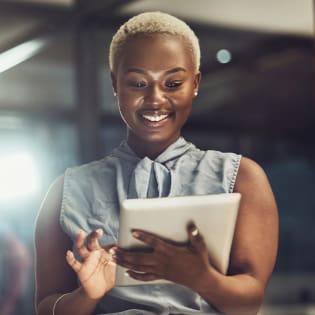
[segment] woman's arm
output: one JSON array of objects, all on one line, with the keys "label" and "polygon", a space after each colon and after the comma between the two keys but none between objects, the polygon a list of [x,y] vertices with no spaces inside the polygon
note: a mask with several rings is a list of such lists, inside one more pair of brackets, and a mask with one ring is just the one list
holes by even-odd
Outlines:
[{"label": "woman's arm", "polygon": [[240,192],[242,196],[231,254],[231,261],[228,275],[224,275],[215,270],[209,261],[206,245],[201,235],[195,231],[193,226],[188,229],[189,242],[188,246],[180,247],[168,243],[156,236],[142,231],[137,231],[133,235],[153,248],[153,254],[128,252],[120,248],[116,249],[116,260],[118,264],[129,269],[130,276],[138,280],[147,281],[158,279],[166,279],[189,287],[198,293],[208,302],[226,315],[252,315],[257,313],[262,302],[265,288],[274,266],[276,257],[278,240],[278,218],[277,209],[274,197],[265,173],[256,163],[246,158],[242,158],[234,192]]},{"label": "woman's arm", "polygon": [[275,263],[278,245],[278,216],[276,203],[270,186],[267,178],[263,170],[254,162],[246,158],[242,158],[238,174],[234,191],[242,193],[242,197],[231,255],[231,261],[228,276],[224,276],[211,267],[206,277],[202,278],[199,288],[196,289],[201,296],[224,313],[234,315],[256,314],[258,311],[263,300],[264,292]]},{"label": "woman's arm", "polygon": [[[100,257],[106,256],[105,251],[98,246],[97,239],[100,235],[95,232],[88,237],[87,243],[87,247],[83,246],[85,234],[81,232],[76,242],[76,246],[80,247],[79,252],[85,255],[83,264],[75,260],[71,251],[69,251],[72,247],[72,242],[69,238],[61,229],[59,222],[59,218],[62,198],[63,186],[63,178],[59,178],[52,186],[44,200],[36,224],[35,237],[36,267],[36,307],[38,315],[52,315],[54,304],[61,295],[68,293],[57,304],[55,310],[55,315],[90,315],[94,310],[102,295],[110,289],[103,282],[98,282],[103,289],[101,296],[92,295],[94,291],[89,291],[85,288],[91,282],[82,280],[85,286],[78,287],[77,282],[77,276],[73,269],[77,272],[81,272],[81,277],[86,275],[83,267],[91,267],[91,256],[93,258],[92,263],[99,262]],[[113,274],[115,268],[111,267],[111,274]],[[111,288],[114,283],[110,283]],[[100,272],[104,273],[102,268]]]},{"label": "woman's arm", "polygon": [[257,314],[263,299],[265,289],[270,276],[273,270],[276,258],[278,245],[278,216],[276,203],[268,180],[263,170],[254,162],[246,158],[242,158],[238,174],[234,191],[242,193],[242,197],[231,255],[231,262],[228,276],[223,275],[210,268],[206,276],[201,280],[199,288],[196,289],[201,296],[224,313],[230,315],[236,315]]}]

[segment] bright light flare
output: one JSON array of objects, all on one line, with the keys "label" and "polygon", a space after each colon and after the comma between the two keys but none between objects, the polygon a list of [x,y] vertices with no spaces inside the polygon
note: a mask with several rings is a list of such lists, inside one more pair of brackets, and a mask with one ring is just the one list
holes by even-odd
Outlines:
[{"label": "bright light flare", "polygon": [[226,49],[222,49],[218,51],[216,55],[217,61],[220,63],[225,64],[230,62],[232,58],[232,55],[230,51]]},{"label": "bright light flare", "polygon": [[31,41],[23,43],[9,50],[2,53],[0,53],[0,73],[10,69],[15,66],[27,60],[36,54],[46,45],[47,41],[43,39],[36,39]]},{"label": "bright light flare", "polygon": [[0,201],[4,201],[11,200],[15,198],[24,197],[32,194],[37,191],[39,187],[39,183],[38,174],[35,165],[34,161],[31,155],[27,153],[22,153],[1,157],[0,158]]}]

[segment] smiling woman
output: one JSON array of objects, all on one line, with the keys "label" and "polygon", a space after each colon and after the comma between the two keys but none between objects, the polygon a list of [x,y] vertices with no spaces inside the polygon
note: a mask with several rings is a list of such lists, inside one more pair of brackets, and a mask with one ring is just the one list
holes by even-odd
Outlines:
[{"label": "smiling woman", "polygon": [[[226,153],[213,150],[202,151],[181,137],[181,130],[189,116],[194,98],[197,94],[201,76],[199,71],[200,57],[198,40],[188,25],[173,16],[159,12],[148,12],[134,17],[121,26],[113,38],[110,53],[110,66],[113,89],[116,95],[119,109],[127,128],[126,140],[108,156],[103,159],[66,170],[65,175],[54,182],[43,203],[36,224],[36,299],[38,315],[142,314],[209,314],[250,315],[257,313],[262,302],[264,292],[275,263],[278,237],[278,220],[276,204],[267,178],[263,170],[253,161],[234,153]],[[193,223],[187,229],[187,244],[180,246],[146,231],[135,230],[132,236],[152,247],[150,251],[126,250],[117,245],[120,206],[125,199],[226,193],[241,192],[242,198],[231,254],[229,269],[226,275],[215,269],[210,259],[202,236]],[[126,287],[115,286],[116,265],[125,266],[130,277],[143,281],[143,285]],[[168,284],[145,285],[148,280],[168,279]]]}]

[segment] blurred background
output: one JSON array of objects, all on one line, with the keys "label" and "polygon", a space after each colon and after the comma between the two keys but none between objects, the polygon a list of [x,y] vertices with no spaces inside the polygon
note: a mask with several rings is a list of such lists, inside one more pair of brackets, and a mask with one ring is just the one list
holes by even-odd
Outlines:
[{"label": "blurred background", "polygon": [[184,136],[201,148],[236,152],[257,160],[267,172],[278,203],[280,216],[280,244],[277,264],[269,285],[261,315],[315,315],[315,232],[313,215],[315,208],[315,155],[314,134],[315,130],[314,83],[314,33],[312,0],[162,0],[158,1],[148,0],[129,1],[119,0],[0,0],[0,253],[0,315],[33,315],[34,276],[33,235],[35,218],[41,202],[51,182],[67,168],[103,157],[125,137],[125,129],[120,119],[112,92],[108,66],[108,49],[112,36],[119,25],[136,13],[151,10],[158,10],[170,13],[187,21],[199,36],[202,53],[201,69],[203,76],[200,92],[194,104],[192,115],[183,132]]}]

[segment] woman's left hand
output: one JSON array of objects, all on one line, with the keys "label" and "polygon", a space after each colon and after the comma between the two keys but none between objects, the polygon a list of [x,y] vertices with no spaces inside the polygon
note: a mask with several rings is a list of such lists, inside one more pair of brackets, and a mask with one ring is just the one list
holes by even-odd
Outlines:
[{"label": "woman's left hand", "polygon": [[129,276],[135,279],[143,281],[150,281],[160,279],[165,279],[195,289],[202,278],[209,273],[209,268],[212,268],[210,264],[207,249],[203,238],[194,224],[188,226],[188,236],[189,242],[185,245],[176,245],[153,234],[140,230],[133,230],[133,236],[150,247],[153,251],[135,251],[118,248],[115,251],[114,259],[118,265],[127,268]]}]

